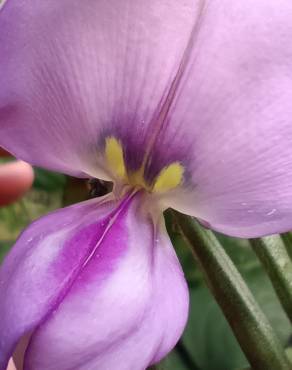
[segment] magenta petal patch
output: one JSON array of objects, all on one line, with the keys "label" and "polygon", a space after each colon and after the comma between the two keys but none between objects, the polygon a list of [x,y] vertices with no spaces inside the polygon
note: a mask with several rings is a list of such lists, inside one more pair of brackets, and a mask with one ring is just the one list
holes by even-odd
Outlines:
[{"label": "magenta petal patch", "polygon": [[25,357],[25,370],[68,369],[104,369],[113,368],[126,369],[133,368],[142,370],[165,355],[175,344],[183,331],[188,311],[188,293],[183,274],[164,228],[153,225],[152,219],[140,207],[139,195],[131,199],[125,199],[118,205],[110,201],[91,201],[56,212],[39,220],[24,232],[0,269],[0,280],[3,287],[0,292],[0,331],[6,335],[1,337],[0,358],[0,370],[5,369],[7,361],[19,339],[27,332],[33,332]]},{"label": "magenta petal patch", "polygon": [[[94,200],[60,210],[42,218],[31,225],[28,229],[23,232],[10,253],[5,259],[0,269],[0,330],[1,334],[0,347],[0,370],[5,369],[7,360],[12,353],[17,342],[24,334],[34,329],[58,303],[64,296],[75,278],[84,260],[101,236],[104,228],[103,221],[114,209],[114,203]],[[96,226],[93,234],[89,229],[94,222]]]}]

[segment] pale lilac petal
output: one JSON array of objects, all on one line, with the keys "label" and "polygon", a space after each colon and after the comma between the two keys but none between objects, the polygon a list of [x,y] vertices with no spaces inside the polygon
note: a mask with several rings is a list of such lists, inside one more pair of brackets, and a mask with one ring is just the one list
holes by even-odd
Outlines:
[{"label": "pale lilac petal", "polygon": [[1,268],[0,273],[0,328],[1,332],[0,369],[4,370],[8,360],[19,339],[26,333],[32,333],[24,363],[24,370],[73,369],[144,369],[150,364],[159,360],[169,352],[182,334],[188,314],[188,291],[180,265],[164,228],[153,225],[153,221],[141,206],[140,195],[131,200],[125,200],[115,209],[112,201],[98,204],[96,200],[60,211],[36,222],[23,234]]},{"label": "pale lilac petal", "polygon": [[267,0],[236,2],[230,0],[190,1],[127,0],[120,2],[114,0],[84,1],[70,0],[45,2],[9,0],[1,11],[0,34],[0,143],[20,157],[37,164],[78,175],[87,174],[106,177],[102,154],[105,136],[114,135],[123,142],[127,166],[132,170],[140,168],[145,152],[149,154],[145,165],[147,179],[152,181],[164,166],[177,160],[185,166],[184,188],[179,190],[177,199],[165,199],[166,204],[196,216],[218,230],[237,236],[255,236],[288,230],[292,228],[291,160],[292,78],[290,64],[291,59],[292,5],[289,0],[282,0],[276,3]]},{"label": "pale lilac petal", "polygon": [[156,116],[174,78],[189,38],[190,32],[198,13],[198,4],[190,0],[179,2],[175,0],[126,0],[122,1],[110,0],[54,0],[47,1],[28,0],[9,0],[1,10],[0,23],[0,144],[18,157],[37,165],[79,176],[85,173],[99,177],[106,177],[103,159],[100,154],[103,150],[105,136],[114,135],[124,142],[127,161],[133,168],[140,165],[149,139],[153,132],[147,128]]},{"label": "pale lilac petal", "polygon": [[[64,300],[50,317],[34,333],[26,356],[25,369],[36,370],[59,369],[98,370],[115,369],[126,370],[131,369],[142,370],[166,355],[178,340],[183,330],[188,312],[188,294],[184,277],[168,237],[164,229],[155,231],[151,220],[138,209],[140,202],[134,203],[129,212],[115,223],[112,229],[104,238],[97,253],[84,268]],[[114,260],[113,255],[122,248],[124,252],[123,256]]]},{"label": "pale lilac petal", "polygon": [[[228,234],[244,237],[251,237],[285,231],[292,229],[292,73],[291,65],[292,55],[292,2],[288,0],[271,1],[265,0],[251,1],[212,0],[207,1],[185,73],[168,115],[166,128],[158,138],[157,146],[154,152],[155,163],[160,163],[182,151],[186,153],[183,162],[186,168],[185,190],[179,189],[176,200],[167,201],[169,205],[207,221],[211,227]],[[161,148],[168,148],[167,155],[161,152]]]}]

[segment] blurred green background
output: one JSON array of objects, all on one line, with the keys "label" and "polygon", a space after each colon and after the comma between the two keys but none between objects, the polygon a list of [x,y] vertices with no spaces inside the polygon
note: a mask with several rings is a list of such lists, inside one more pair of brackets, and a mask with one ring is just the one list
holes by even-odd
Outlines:
[{"label": "blurred green background", "polygon": [[[205,370],[231,370],[248,368],[248,364],[229,327],[220,309],[209,292],[195,263],[188,249],[180,236],[172,225],[168,225],[169,232],[174,243],[183,266],[190,290],[191,302],[189,320],[183,337],[173,352],[159,365],[159,369],[172,370],[200,369]],[[87,192],[87,186],[84,182],[40,169],[35,169],[36,176],[33,187],[21,200],[14,204],[0,209],[0,259],[2,259],[14,242],[20,232],[33,220],[55,209],[71,203],[85,199]],[[229,238],[219,235],[223,245],[243,276],[285,347],[287,347],[291,331],[290,323],[282,310],[269,281],[248,243],[244,240]]]}]

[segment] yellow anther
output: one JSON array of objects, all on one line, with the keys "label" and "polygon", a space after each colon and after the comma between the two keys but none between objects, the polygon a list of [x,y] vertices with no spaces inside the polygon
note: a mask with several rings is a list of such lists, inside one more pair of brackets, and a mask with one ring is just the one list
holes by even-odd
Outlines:
[{"label": "yellow anther", "polygon": [[126,169],[124,159],[124,155],[122,146],[120,142],[114,137],[108,137],[105,141],[105,153],[106,159],[110,168],[115,175],[121,178],[125,178],[126,176]]},{"label": "yellow anther", "polygon": [[179,185],[180,185],[183,179],[184,169],[184,167],[178,162],[174,162],[162,170],[156,180],[153,187],[153,192],[163,192],[171,190],[175,188]]}]

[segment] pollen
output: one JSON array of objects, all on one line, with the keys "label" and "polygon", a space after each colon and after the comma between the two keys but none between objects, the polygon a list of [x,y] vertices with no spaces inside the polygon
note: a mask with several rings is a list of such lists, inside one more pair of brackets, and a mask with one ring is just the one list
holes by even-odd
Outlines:
[{"label": "pollen", "polygon": [[156,180],[153,187],[153,192],[165,192],[171,190],[172,190],[178,186],[182,183],[184,171],[184,167],[178,162],[174,162],[168,166],[163,169],[162,170]]},{"label": "pollen", "polygon": [[105,156],[108,164],[112,172],[120,178],[125,178],[126,176],[126,165],[125,167],[123,148],[121,142],[114,137],[108,137],[105,141]]}]

